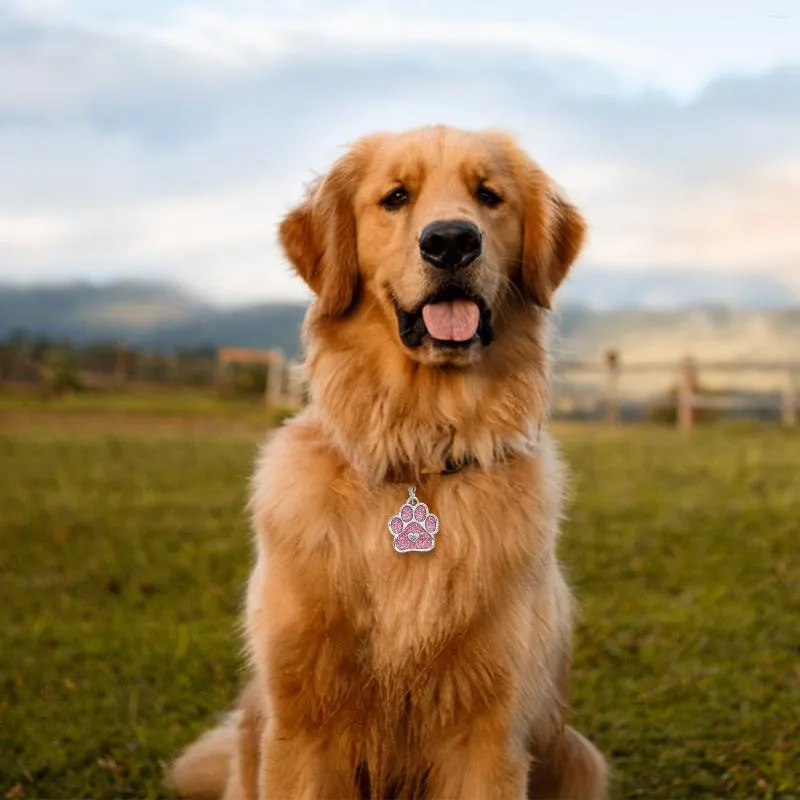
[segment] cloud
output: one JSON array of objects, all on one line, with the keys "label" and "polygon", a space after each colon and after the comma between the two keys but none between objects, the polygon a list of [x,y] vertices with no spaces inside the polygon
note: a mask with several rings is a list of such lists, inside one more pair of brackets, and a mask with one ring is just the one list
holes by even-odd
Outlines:
[{"label": "cloud", "polygon": [[70,24],[75,4],[55,3],[46,23],[27,4],[24,18],[9,18],[0,32],[0,279],[127,276],[172,277],[221,300],[301,296],[305,290],[290,274],[275,245],[275,224],[315,172],[323,170],[347,142],[370,130],[444,121],[468,127],[506,127],[513,131],[584,209],[593,231],[583,264],[637,271],[695,266],[727,273],[761,272],[799,284],[800,235],[791,210],[800,206],[800,69],[788,66],[758,75],[719,78],[691,99],[679,99],[662,90],[634,87],[621,73],[648,59],[637,46],[615,50],[613,37],[584,33],[565,25],[497,22],[483,30],[472,23],[399,24],[385,13],[318,14],[304,26],[288,11],[271,26],[250,9],[227,15],[195,5],[155,13],[155,20]]},{"label": "cloud", "polygon": [[642,69],[652,62],[648,50],[558,24],[537,22],[488,21],[464,15],[455,18],[430,18],[423,23],[412,17],[363,8],[316,13],[310,16],[277,19],[260,15],[233,16],[225,11],[204,9],[187,9],[168,24],[150,31],[152,38],[190,53],[218,60],[226,65],[244,67],[323,52],[330,56],[356,51],[379,56],[412,52],[416,49],[433,47],[462,53],[469,48],[481,54],[530,55],[577,58],[589,62]]}]

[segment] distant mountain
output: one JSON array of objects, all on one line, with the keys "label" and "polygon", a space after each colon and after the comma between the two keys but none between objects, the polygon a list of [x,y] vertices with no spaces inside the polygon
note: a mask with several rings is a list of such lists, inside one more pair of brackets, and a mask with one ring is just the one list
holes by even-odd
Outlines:
[{"label": "distant mountain", "polygon": [[139,334],[133,341],[137,345],[157,349],[191,347],[201,345],[271,348],[280,348],[288,357],[297,357],[300,348],[299,335],[307,305],[297,303],[265,303],[227,311],[214,310],[196,315],[188,319],[161,326]]},{"label": "distant mountain", "polygon": [[169,283],[121,281],[105,285],[95,285],[83,282],[23,287],[0,284],[0,336],[19,328],[55,336],[68,336],[79,340],[104,335],[116,336],[135,335],[142,330],[177,323],[205,313],[213,313],[211,306],[193,297],[188,293]]},{"label": "distant mountain", "polygon": [[0,337],[6,337],[17,331],[80,342],[111,340],[134,346],[161,350],[208,345],[281,347],[287,355],[296,356],[299,349],[298,334],[306,306],[300,303],[271,304],[267,303],[229,310],[220,309],[194,297],[173,285],[147,282],[121,282],[100,286],[82,283],[22,288],[0,284]]},{"label": "distant mountain", "polygon": [[[105,286],[82,284],[26,288],[0,286],[0,338],[19,331],[82,342],[97,340],[121,341],[133,346],[167,350],[178,347],[221,346],[280,347],[289,357],[299,355],[299,329],[305,310],[304,303],[260,304],[227,310],[219,309],[168,284],[118,283]],[[609,347],[619,348],[624,361],[676,360],[690,353],[705,359],[789,360],[800,361],[800,302],[793,308],[780,308],[774,290],[762,281],[760,294],[753,291],[756,308],[737,308],[715,304],[675,307],[645,307],[646,282],[630,279],[626,303],[621,303],[622,291],[607,289],[621,283],[617,273],[611,280],[595,270],[591,278],[584,278],[584,290],[575,289],[572,278],[562,294],[560,307],[553,313],[553,348],[559,360],[598,360]],[[574,302],[574,297],[585,297],[585,288],[591,284],[599,297],[617,296],[617,307],[604,309]],[[740,282],[743,291],[748,282]]]}]

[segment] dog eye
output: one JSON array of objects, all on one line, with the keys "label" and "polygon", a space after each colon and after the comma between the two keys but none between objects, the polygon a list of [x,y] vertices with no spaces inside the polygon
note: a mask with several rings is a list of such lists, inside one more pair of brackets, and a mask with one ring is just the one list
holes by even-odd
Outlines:
[{"label": "dog eye", "polygon": [[480,184],[476,192],[476,197],[481,204],[490,208],[494,208],[502,203],[502,197],[494,191],[490,189],[484,184]]},{"label": "dog eye", "polygon": [[409,195],[407,191],[404,187],[400,186],[393,189],[380,200],[380,205],[389,210],[396,210],[406,205],[409,200]]}]

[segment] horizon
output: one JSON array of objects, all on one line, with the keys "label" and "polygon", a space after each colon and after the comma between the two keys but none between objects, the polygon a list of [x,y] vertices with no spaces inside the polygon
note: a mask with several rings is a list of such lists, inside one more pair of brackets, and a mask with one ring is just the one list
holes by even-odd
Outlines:
[{"label": "horizon", "polygon": [[[78,290],[94,291],[100,294],[122,290],[147,293],[149,300],[182,300],[194,305],[198,310],[205,308],[212,313],[236,313],[264,306],[284,306],[307,307],[314,297],[308,290],[304,296],[282,298],[260,297],[222,302],[206,296],[191,287],[170,279],[123,277],[98,278],[72,278],[21,282],[6,281],[0,277],[0,297],[9,292],[23,294],[40,292],[61,293]],[[790,294],[778,294],[783,288],[781,284],[775,284],[773,292],[760,299],[747,298],[743,293],[738,293],[733,301],[712,294],[685,300],[678,296],[660,295],[639,299],[635,292],[634,299],[619,299],[619,295],[611,296],[611,302],[595,301],[575,292],[567,293],[566,299],[560,291],[551,313],[556,316],[564,310],[580,309],[597,314],[636,311],[658,314],[697,310],[718,310],[734,312],[765,312],[800,311],[800,298]],[[160,299],[157,295],[160,291],[164,294]]]}]

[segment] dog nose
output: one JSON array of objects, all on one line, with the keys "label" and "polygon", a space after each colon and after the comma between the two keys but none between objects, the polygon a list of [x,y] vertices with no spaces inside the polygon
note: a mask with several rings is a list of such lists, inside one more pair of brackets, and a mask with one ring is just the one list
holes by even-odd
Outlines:
[{"label": "dog nose", "polygon": [[419,247],[422,257],[433,266],[450,271],[454,271],[468,267],[482,252],[482,236],[477,226],[470,222],[459,220],[441,220],[429,223],[422,231],[419,240]]}]

